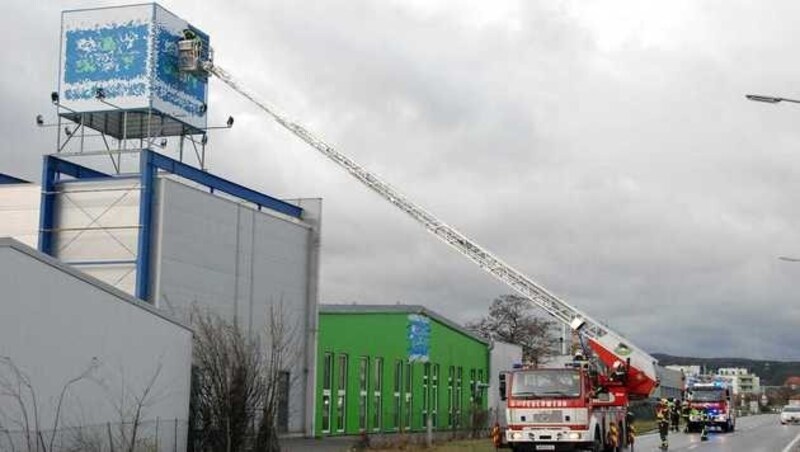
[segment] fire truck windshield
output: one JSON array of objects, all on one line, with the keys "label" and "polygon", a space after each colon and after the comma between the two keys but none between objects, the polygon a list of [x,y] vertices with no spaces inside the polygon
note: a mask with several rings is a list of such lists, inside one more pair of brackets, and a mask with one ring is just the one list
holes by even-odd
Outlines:
[{"label": "fire truck windshield", "polygon": [[511,396],[519,398],[554,397],[576,397],[580,396],[581,390],[581,378],[578,371],[570,370],[531,370],[518,372],[513,375]]},{"label": "fire truck windshield", "polygon": [[695,390],[691,392],[690,400],[694,401],[703,402],[714,402],[721,401],[725,400],[725,391],[717,389],[715,390]]}]

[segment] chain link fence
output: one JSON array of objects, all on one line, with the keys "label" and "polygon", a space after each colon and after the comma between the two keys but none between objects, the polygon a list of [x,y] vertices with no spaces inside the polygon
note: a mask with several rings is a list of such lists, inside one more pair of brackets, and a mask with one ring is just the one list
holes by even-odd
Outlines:
[{"label": "chain link fence", "polygon": [[57,430],[43,430],[23,429],[11,430],[0,427],[0,451],[5,452],[162,452],[185,452],[187,443],[187,424],[185,420],[174,419],[168,420],[156,419],[137,423],[111,423],[83,426],[64,427]]}]

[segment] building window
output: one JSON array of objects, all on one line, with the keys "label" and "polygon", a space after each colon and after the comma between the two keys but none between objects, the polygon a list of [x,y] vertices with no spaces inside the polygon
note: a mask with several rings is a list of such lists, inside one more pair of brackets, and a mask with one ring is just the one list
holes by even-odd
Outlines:
[{"label": "building window", "polygon": [[331,429],[330,425],[331,417],[331,398],[332,376],[332,371],[333,355],[330,353],[324,353],[323,370],[323,375],[322,414],[322,433],[330,433]]},{"label": "building window", "polygon": [[412,408],[412,403],[413,401],[412,396],[413,368],[410,362],[405,364],[405,396],[404,401],[405,425],[406,429],[410,430],[412,426],[413,413]]},{"label": "building window", "polygon": [[427,427],[429,407],[429,386],[431,367],[431,363],[424,363],[423,367],[422,390],[422,427],[425,428]]},{"label": "building window", "polygon": [[393,429],[399,429],[401,422],[401,407],[402,377],[403,364],[401,360],[397,360],[395,365],[394,386],[394,402],[393,425]]},{"label": "building window", "polygon": [[483,369],[478,369],[477,386],[476,398],[477,397],[476,403],[482,408],[483,406],[484,395],[485,385],[486,381],[484,380]]},{"label": "building window", "polygon": [[432,425],[433,429],[437,427],[438,418],[439,393],[438,389],[439,387],[439,364],[434,364],[432,372],[431,389],[431,395],[430,412]]},{"label": "building window", "polygon": [[369,357],[361,357],[359,361],[359,403],[358,407],[359,415],[359,427],[360,431],[366,431],[368,418],[368,389]]},{"label": "building window", "polygon": [[374,369],[373,376],[374,380],[373,385],[373,430],[380,431],[382,427],[382,400],[383,366],[383,358],[377,356],[374,360]]},{"label": "building window", "polygon": [[461,412],[463,400],[463,369],[460,365],[457,368],[456,386],[455,405],[454,410],[455,426],[456,428],[460,427],[461,423]]},{"label": "building window", "polygon": [[470,382],[469,387],[470,393],[469,395],[470,405],[474,404],[476,400],[477,391],[476,382],[476,371],[474,368],[470,370]]},{"label": "building window", "polygon": [[337,423],[336,427],[338,432],[345,432],[346,412],[346,394],[348,358],[347,354],[340,354],[338,360],[338,369],[337,392]]},{"label": "building window", "polygon": [[448,404],[447,408],[448,420],[448,427],[454,427],[455,425],[455,381],[455,370],[454,366],[449,366],[448,375],[448,381],[447,396]]}]

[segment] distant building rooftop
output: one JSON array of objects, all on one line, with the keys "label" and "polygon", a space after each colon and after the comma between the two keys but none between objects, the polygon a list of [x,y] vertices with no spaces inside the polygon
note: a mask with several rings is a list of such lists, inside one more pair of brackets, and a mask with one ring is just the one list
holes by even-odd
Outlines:
[{"label": "distant building rooftop", "polygon": [[800,387],[800,376],[790,376],[785,380],[784,385],[784,386],[791,387],[791,386]]}]

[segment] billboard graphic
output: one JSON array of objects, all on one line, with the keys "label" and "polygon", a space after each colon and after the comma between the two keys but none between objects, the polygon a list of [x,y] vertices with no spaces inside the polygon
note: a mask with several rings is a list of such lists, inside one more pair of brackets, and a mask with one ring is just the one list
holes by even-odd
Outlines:
[{"label": "billboard graphic", "polygon": [[106,100],[121,109],[141,111],[151,109],[189,125],[201,129],[206,127],[207,78],[179,72],[177,43],[183,36],[184,30],[190,29],[203,43],[204,50],[209,48],[209,36],[155,3],[118,7],[65,11],[62,16],[62,59],[59,92],[63,106],[77,112],[107,112],[111,107],[95,98],[101,87]]},{"label": "billboard graphic", "polygon": [[426,363],[429,359],[430,337],[431,329],[430,319],[425,316],[414,314],[409,314],[408,319],[409,361],[413,362],[417,361]]},{"label": "billboard graphic", "polygon": [[64,81],[71,87],[65,90],[66,100],[94,98],[97,84],[91,82],[102,82],[107,97],[132,96],[143,96],[146,92],[145,78],[147,67],[148,45],[148,25],[127,24],[93,29],[71,30],[66,32],[65,49]]},{"label": "billboard graphic", "polygon": [[152,89],[153,99],[153,107],[185,122],[205,128],[206,120],[205,113],[206,105],[208,80],[204,77],[180,72],[178,68],[178,54],[177,43],[183,36],[183,31],[188,29],[201,40],[203,49],[210,49],[209,36],[168,11],[156,5],[152,34],[154,54],[154,64]]}]

